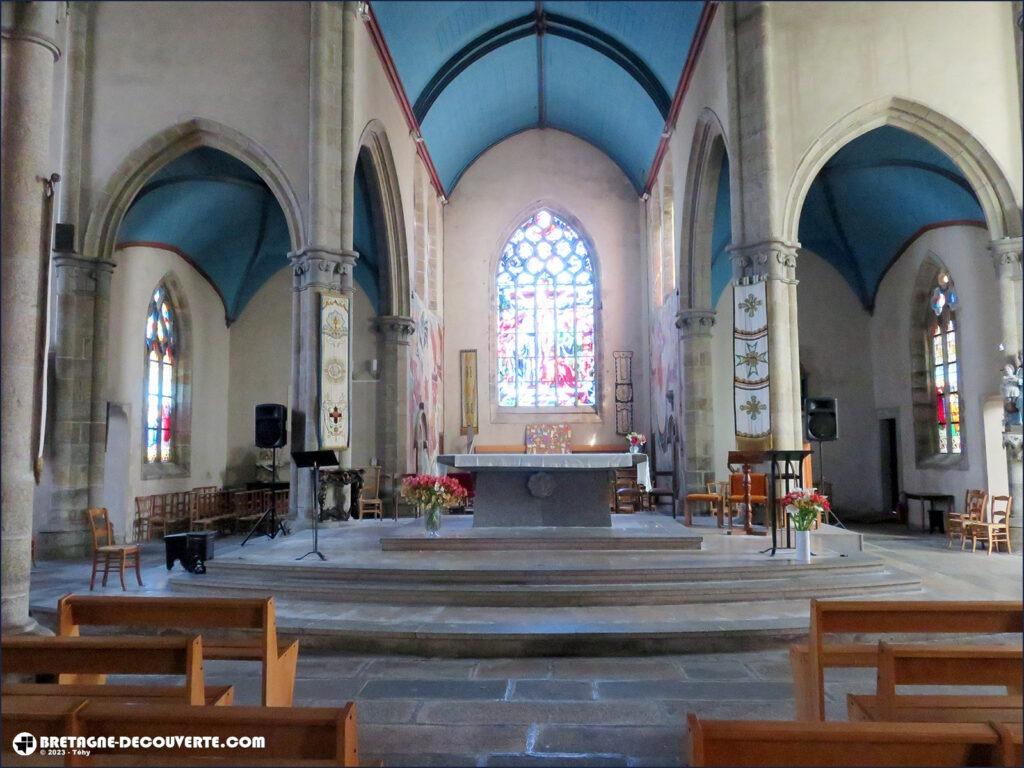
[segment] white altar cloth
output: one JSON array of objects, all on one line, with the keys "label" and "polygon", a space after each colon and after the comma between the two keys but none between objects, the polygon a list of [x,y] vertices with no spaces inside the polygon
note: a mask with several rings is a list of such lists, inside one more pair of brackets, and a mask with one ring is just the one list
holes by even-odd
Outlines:
[{"label": "white altar cloth", "polygon": [[560,469],[564,470],[583,469],[608,469],[627,468],[634,465],[634,455],[636,459],[638,483],[651,490],[650,468],[646,454],[614,453],[541,454],[505,453],[493,454],[461,454],[439,457],[439,462],[460,469],[488,468],[495,469]]}]

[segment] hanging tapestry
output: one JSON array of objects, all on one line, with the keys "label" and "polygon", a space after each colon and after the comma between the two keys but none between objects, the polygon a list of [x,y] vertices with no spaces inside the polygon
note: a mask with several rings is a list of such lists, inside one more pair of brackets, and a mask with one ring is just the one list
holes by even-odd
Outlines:
[{"label": "hanging tapestry", "polygon": [[339,294],[322,293],[320,297],[320,397],[321,449],[343,449],[349,446],[349,402],[348,385],[350,312],[349,297]]},{"label": "hanging tapestry", "polygon": [[461,434],[466,434],[470,427],[475,432],[479,430],[478,419],[477,388],[477,350],[460,350],[461,417]]},{"label": "hanging tapestry", "polygon": [[734,397],[735,431],[737,437],[752,438],[763,438],[771,435],[769,383],[768,314],[766,283],[760,282],[734,285]]},{"label": "hanging tapestry", "polygon": [[626,435],[633,431],[633,393],[632,370],[632,352],[624,351],[613,352],[616,383],[615,384],[616,434]]}]

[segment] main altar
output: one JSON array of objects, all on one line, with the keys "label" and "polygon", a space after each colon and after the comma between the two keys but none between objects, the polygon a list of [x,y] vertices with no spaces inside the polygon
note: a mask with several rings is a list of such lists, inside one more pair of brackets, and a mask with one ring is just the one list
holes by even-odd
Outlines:
[{"label": "main altar", "polygon": [[437,463],[455,470],[473,472],[475,488],[473,527],[488,527],[611,527],[610,492],[615,470],[634,467],[646,469],[647,456],[643,454],[617,453],[547,454],[498,453],[494,454],[451,454],[438,456]]}]

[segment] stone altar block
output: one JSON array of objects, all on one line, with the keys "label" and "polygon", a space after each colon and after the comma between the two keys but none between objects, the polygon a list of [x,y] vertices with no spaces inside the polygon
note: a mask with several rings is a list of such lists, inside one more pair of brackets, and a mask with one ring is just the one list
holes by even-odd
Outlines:
[{"label": "stone altar block", "polygon": [[617,454],[459,454],[438,456],[437,463],[452,468],[471,472],[475,475],[474,527],[611,527],[610,490],[614,470],[631,467],[647,461],[646,454]]}]

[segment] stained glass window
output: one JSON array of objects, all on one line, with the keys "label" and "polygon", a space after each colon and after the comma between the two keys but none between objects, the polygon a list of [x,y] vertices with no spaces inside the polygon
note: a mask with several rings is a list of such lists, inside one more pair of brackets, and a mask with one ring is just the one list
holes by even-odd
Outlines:
[{"label": "stained glass window", "polygon": [[176,389],[176,367],[178,360],[176,333],[176,323],[166,287],[161,283],[154,292],[148,309],[145,330],[146,357],[145,384],[145,461],[152,463],[166,463],[172,461],[174,445],[174,428]]},{"label": "stained glass window", "polygon": [[962,449],[961,396],[960,390],[956,311],[960,302],[953,281],[947,273],[941,272],[929,298],[931,313],[929,348],[934,390],[935,412],[935,426],[939,454],[960,454]]},{"label": "stained glass window", "polygon": [[592,258],[587,244],[573,228],[551,212],[542,209],[518,227],[505,245],[497,270],[496,380],[498,404],[503,407],[596,408],[595,322],[596,288]]}]

